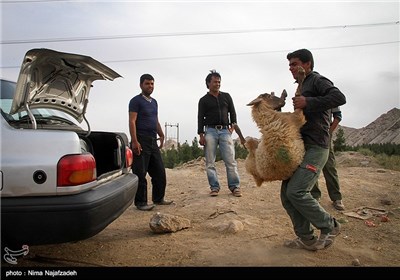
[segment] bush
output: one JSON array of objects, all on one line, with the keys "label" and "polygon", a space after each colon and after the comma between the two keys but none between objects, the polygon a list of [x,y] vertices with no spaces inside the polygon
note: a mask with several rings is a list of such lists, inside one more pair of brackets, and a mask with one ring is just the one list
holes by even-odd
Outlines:
[{"label": "bush", "polygon": [[[161,151],[164,164],[166,168],[173,168],[177,166],[198,158],[204,156],[204,152],[202,148],[199,147],[198,141],[196,136],[193,141],[191,146],[186,142],[182,144],[183,145],[178,144],[178,149],[173,146],[169,149],[164,149]],[[236,142],[234,143],[235,150],[235,159],[246,159],[248,152],[240,143]],[[222,160],[221,159],[219,148],[217,148],[216,161]]]},{"label": "bush", "polygon": [[376,155],[378,162],[378,163],[384,167],[385,169],[389,169],[393,170],[400,171],[400,156],[396,155],[389,156],[385,154],[380,154]]},{"label": "bush", "polygon": [[365,156],[373,156],[376,154],[369,149],[365,148],[359,148],[355,151],[357,151]]}]

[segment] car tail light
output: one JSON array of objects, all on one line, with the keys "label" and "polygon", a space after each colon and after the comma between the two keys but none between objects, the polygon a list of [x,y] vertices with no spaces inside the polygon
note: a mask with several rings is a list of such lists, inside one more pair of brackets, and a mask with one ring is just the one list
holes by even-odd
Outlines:
[{"label": "car tail light", "polygon": [[61,158],[57,166],[57,183],[58,187],[67,186],[73,186],[82,184],[90,182],[96,180],[96,163],[94,158],[91,154],[87,153],[88,154],[70,155]]},{"label": "car tail light", "polygon": [[126,166],[127,168],[131,166],[133,162],[133,154],[132,150],[128,147],[126,147]]}]

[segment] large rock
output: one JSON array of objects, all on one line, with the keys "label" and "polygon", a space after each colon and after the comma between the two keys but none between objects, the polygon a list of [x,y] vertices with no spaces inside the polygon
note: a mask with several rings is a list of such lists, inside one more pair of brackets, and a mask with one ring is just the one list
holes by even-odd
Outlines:
[{"label": "large rock", "polygon": [[178,231],[184,229],[188,228],[192,225],[189,219],[184,218],[177,216],[169,214],[163,214],[159,212],[155,213],[150,220],[150,227],[153,232],[158,233],[169,233]]}]

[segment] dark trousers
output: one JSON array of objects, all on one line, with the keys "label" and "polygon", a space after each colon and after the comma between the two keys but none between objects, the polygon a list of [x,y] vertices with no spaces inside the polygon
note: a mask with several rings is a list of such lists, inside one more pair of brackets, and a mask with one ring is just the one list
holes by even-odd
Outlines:
[{"label": "dark trousers", "polygon": [[[329,197],[330,197],[331,201],[342,200],[342,195],[340,189],[339,179],[336,167],[336,161],[333,147],[332,142],[332,135],[330,135],[329,154],[328,159],[322,171],[324,176]],[[321,199],[321,191],[319,187],[318,180],[311,191],[312,196],[316,199]]]},{"label": "dark trousers", "polygon": [[148,200],[147,195],[147,180],[146,176],[147,172],[151,178],[152,190],[152,202],[159,202],[164,199],[166,186],[166,174],[165,169],[159,148],[157,143],[157,139],[147,136],[137,135],[138,141],[141,144],[142,150],[140,155],[134,155],[132,168],[132,172],[137,175],[139,180],[138,189],[135,198],[135,206],[146,205]]},{"label": "dark trousers", "polygon": [[281,201],[292,222],[294,229],[296,235],[303,239],[308,239],[314,235],[314,227],[320,230],[322,234],[326,234],[332,231],[334,224],[333,219],[329,213],[319,204],[317,200],[312,197],[310,191],[315,184],[321,171],[327,160],[329,150],[315,145],[309,145],[305,144],[306,151],[302,162],[293,175],[288,180],[282,181],[281,190]]}]

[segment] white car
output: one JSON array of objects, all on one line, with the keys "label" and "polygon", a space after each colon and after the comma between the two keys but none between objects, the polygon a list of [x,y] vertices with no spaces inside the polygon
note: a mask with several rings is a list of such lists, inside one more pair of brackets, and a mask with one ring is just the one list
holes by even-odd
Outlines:
[{"label": "white car", "polygon": [[[1,79],[0,101],[1,115],[0,119],[1,133],[0,189],[1,199],[1,236],[2,246],[16,247],[26,245],[53,244],[81,240],[94,236],[116,219],[132,204],[137,190],[138,178],[131,171],[133,156],[126,134],[101,131],[91,131],[85,116],[89,93],[94,80],[113,80],[121,76],[103,64],[88,56],[59,52],[47,49],[32,49],[25,54],[17,82]],[[81,125],[84,120],[87,125]]]}]

